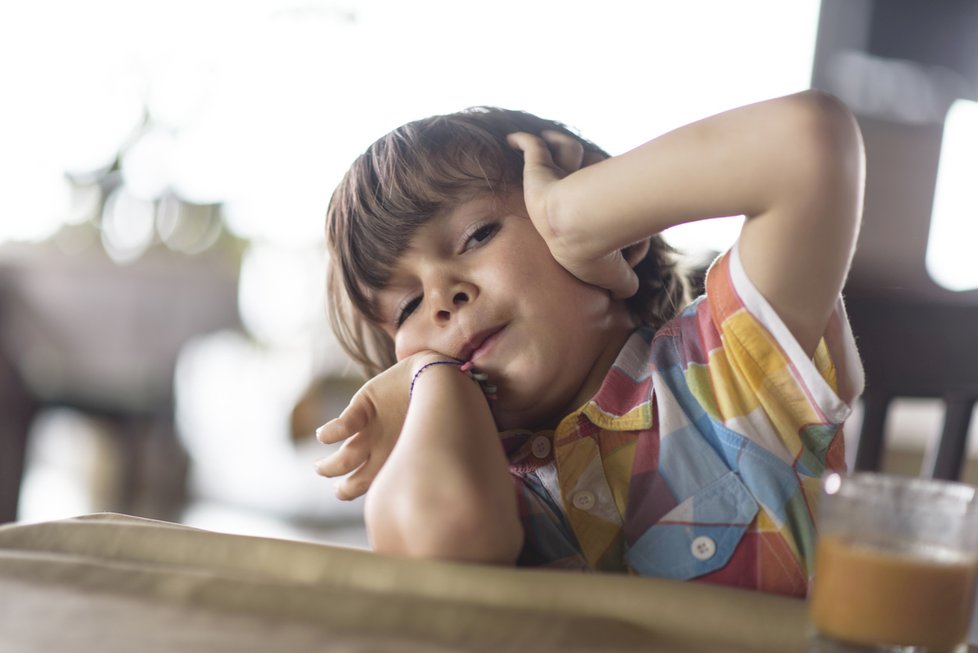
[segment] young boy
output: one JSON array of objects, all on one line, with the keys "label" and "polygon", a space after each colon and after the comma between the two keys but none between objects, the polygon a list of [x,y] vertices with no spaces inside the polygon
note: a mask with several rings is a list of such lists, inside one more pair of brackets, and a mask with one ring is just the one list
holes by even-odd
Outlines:
[{"label": "young boy", "polygon": [[[379,552],[456,560],[555,566],[707,581],[804,597],[812,570],[815,496],[822,471],[844,468],[842,425],[862,387],[862,374],[840,298],[860,221],[864,157],[857,125],[839,101],[818,92],[806,92],[725,112],[674,131],[614,158],[557,124],[520,112],[480,109],[410,123],[378,140],[355,162],[332,198],[327,218],[329,315],[342,345],[372,376],[341,415],[318,431],[322,442],[345,444],[317,466],[325,477],[348,476],[336,485],[339,498],[367,495],[364,514],[372,546]],[[660,232],[685,221],[739,214],[747,216],[737,244],[712,265],[704,296],[683,307],[685,287]]]}]

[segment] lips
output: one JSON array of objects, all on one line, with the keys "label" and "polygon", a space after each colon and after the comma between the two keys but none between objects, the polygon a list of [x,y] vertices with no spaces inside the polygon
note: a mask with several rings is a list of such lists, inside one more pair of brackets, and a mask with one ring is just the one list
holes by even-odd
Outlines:
[{"label": "lips", "polygon": [[484,355],[490,350],[498,335],[505,327],[505,325],[501,325],[478,333],[467,341],[462,348],[457,356],[458,359],[465,361],[474,361]]}]

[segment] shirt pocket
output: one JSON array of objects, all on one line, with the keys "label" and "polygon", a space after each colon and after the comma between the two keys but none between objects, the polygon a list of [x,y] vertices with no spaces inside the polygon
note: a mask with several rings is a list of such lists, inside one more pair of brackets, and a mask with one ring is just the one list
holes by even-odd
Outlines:
[{"label": "shirt pocket", "polygon": [[637,540],[625,555],[628,563],[639,575],[684,580],[691,579],[714,571],[726,565],[758,512],[758,504],[735,472],[730,471],[697,491],[671,510]]}]

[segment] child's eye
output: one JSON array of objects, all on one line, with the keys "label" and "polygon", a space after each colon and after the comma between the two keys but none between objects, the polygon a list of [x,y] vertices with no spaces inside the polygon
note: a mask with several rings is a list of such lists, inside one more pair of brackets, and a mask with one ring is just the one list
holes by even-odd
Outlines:
[{"label": "child's eye", "polygon": [[464,250],[474,249],[480,246],[492,238],[499,229],[499,223],[489,223],[479,227],[469,235],[464,244]]},{"label": "child's eye", "polygon": [[399,328],[406,320],[417,308],[420,304],[421,300],[420,296],[409,299],[399,310],[395,322],[395,326]]}]

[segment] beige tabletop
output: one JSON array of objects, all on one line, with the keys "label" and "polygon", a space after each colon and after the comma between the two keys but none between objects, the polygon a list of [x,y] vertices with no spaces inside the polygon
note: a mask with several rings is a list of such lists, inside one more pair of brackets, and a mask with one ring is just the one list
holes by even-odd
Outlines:
[{"label": "beige tabletop", "polygon": [[767,651],[785,653],[805,651],[806,625],[804,602],[729,588],[614,575],[520,569],[396,559],[361,550],[311,543],[223,534],[119,515],[101,514],[64,521],[0,527],[0,652],[98,651],[102,653],[173,651],[435,651]]}]

